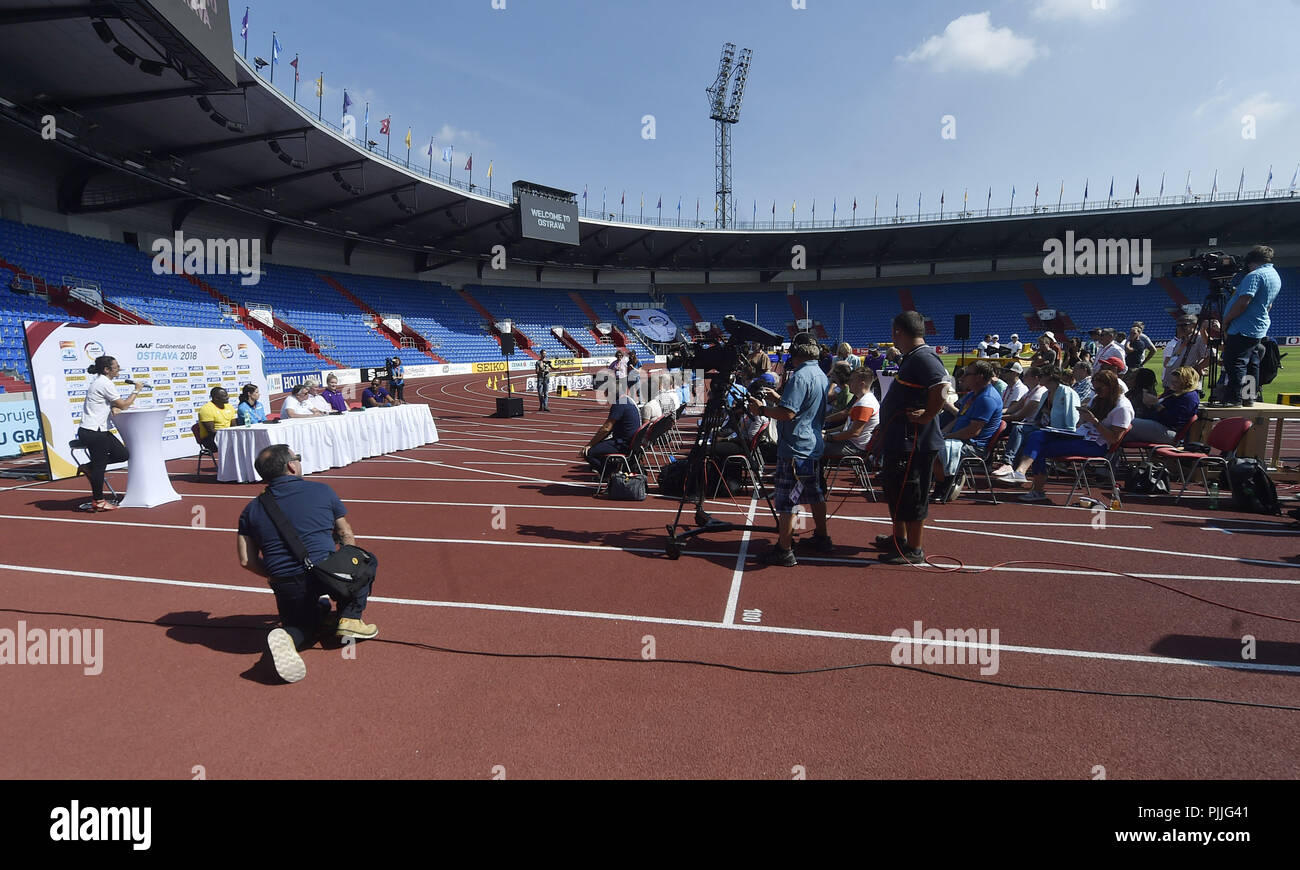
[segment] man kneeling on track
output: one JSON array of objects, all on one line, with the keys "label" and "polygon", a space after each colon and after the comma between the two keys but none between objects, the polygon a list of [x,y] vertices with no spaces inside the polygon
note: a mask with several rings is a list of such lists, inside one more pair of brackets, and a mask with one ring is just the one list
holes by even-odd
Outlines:
[{"label": "man kneeling on track", "polygon": [[768,417],[777,421],[778,439],[773,503],[779,518],[779,540],[764,558],[766,564],[793,567],[797,562],[792,546],[794,510],[798,504],[811,504],[816,530],[809,544],[813,552],[828,553],[834,548],[827,530],[825,498],[820,476],[820,459],[824,450],[823,431],[826,414],[827,378],[818,365],[820,349],[812,337],[802,333],[792,346],[788,377],[778,404],[771,406],[764,405],[751,395],[748,412],[757,417]]},{"label": "man kneeling on track", "polygon": [[[287,682],[297,682],[306,675],[305,665],[298,651],[314,644],[322,634],[332,633],[341,638],[368,639],[378,636],[378,627],[361,621],[370,590],[369,582],[348,601],[340,601],[337,615],[331,615],[329,592],[323,582],[296,559],[263,505],[256,498],[246,506],[238,522],[237,551],[241,567],[270,581],[282,626],[271,631],[266,639],[278,674]],[[318,563],[334,553],[336,544],[355,546],[355,536],[346,518],[347,509],[329,485],[301,478],[301,458],[286,445],[275,444],[260,451],[254,466],[301,541],[310,559]]]}]

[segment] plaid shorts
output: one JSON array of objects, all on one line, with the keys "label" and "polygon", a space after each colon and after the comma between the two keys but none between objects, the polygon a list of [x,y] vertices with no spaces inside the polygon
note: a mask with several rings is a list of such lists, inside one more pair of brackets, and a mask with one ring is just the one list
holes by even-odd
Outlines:
[{"label": "plaid shorts", "polygon": [[[774,491],[773,504],[778,514],[792,514],[797,504],[817,504],[826,502],[817,459],[796,460],[788,458],[778,458],[774,476]],[[792,492],[797,482],[802,482],[802,492],[797,500],[792,498]]]}]

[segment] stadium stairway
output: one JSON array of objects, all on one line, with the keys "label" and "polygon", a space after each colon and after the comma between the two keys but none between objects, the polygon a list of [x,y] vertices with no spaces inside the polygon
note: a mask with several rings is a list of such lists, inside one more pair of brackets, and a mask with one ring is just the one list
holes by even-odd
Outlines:
[{"label": "stadium stairway", "polygon": [[[918,310],[915,303],[913,294],[909,288],[899,288],[898,293],[900,309],[900,313],[905,312]],[[937,335],[937,328],[932,317],[923,314],[925,321],[925,331],[927,336]]]},{"label": "stadium stairway", "polygon": [[[492,333],[500,344],[500,336],[496,331],[494,326],[498,321],[493,314],[467,291],[462,289],[455,291],[467,304],[486,320]],[[537,353],[532,348],[532,342],[529,338],[512,320],[512,333],[517,347],[535,359],[539,358]]]},{"label": "stadium stairway", "polygon": [[624,348],[628,345],[626,335],[611,320],[611,333],[607,340],[597,328],[597,324],[603,322],[596,310],[577,291],[569,291],[568,296],[588,320],[588,330],[598,344],[612,343],[616,348]]},{"label": "stadium stairway", "polygon": [[[1025,314],[1027,325],[1030,331],[1040,333],[1049,330],[1059,337],[1064,336],[1076,328],[1069,314],[1060,308],[1052,309],[1039,287],[1033,282],[1024,282],[1023,288],[1032,307],[1031,311]],[[1043,310],[1056,310],[1056,316],[1049,320],[1043,321],[1036,312]]]},{"label": "stadium stairway", "polygon": [[[788,292],[787,297],[788,303],[793,314],[795,323],[809,317],[808,310],[803,300],[796,293]],[[813,331],[815,336],[825,342],[829,337],[822,322],[813,320]]]},{"label": "stadium stairway", "polygon": [[389,339],[397,350],[409,349],[401,344],[404,338],[409,340],[415,349],[429,357],[436,362],[446,364],[446,360],[431,351],[429,340],[413,329],[403,320],[401,333],[396,332],[385,323],[381,314],[359,297],[353,293],[338,280],[328,275],[319,273],[318,277],[329,286],[367,315],[373,318],[377,333]]}]

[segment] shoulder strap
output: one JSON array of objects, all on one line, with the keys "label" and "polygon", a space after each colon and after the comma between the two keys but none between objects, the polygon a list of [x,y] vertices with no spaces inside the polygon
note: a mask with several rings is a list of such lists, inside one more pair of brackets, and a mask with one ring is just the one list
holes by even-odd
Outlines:
[{"label": "shoulder strap", "polygon": [[308,556],[306,549],[296,531],[268,487],[257,499],[266,512],[293,556],[310,571],[315,565]]}]

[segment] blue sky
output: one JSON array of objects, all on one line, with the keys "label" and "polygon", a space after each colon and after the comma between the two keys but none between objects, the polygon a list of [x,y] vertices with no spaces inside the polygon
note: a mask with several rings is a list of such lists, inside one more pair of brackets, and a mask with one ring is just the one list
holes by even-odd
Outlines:
[{"label": "blue sky", "polygon": [[[339,120],[343,87],[359,104],[369,99],[374,139],[381,117],[392,114],[395,151],[410,124],[418,153],[434,135],[439,146],[455,145],[459,179],[466,155],[474,153],[476,183],[492,160],[497,188],[525,179],[580,192],[587,184],[594,209],[606,187],[610,212],[626,188],[629,217],[635,217],[643,190],[649,217],[661,192],[668,218],[682,195],[689,217],[699,196],[703,216],[711,217],[715,149],[706,96],[724,41],[754,49],[754,59],[734,144],[734,182],[741,220],[748,220],[757,197],[759,217],[789,217],[792,200],[805,221],[815,197],[818,220],[828,219],[836,196],[842,219],[857,196],[860,218],[869,217],[877,193],[883,218],[899,194],[904,212],[937,210],[941,191],[953,210],[968,187],[971,208],[983,208],[991,185],[994,206],[1006,206],[1014,184],[1017,205],[1030,204],[1037,183],[1044,203],[1055,202],[1064,179],[1066,202],[1079,201],[1087,178],[1094,201],[1115,177],[1116,197],[1129,197],[1140,173],[1143,195],[1155,195],[1164,171],[1166,195],[1181,192],[1190,169],[1194,191],[1207,193],[1218,168],[1220,192],[1235,190],[1244,167],[1247,189],[1262,189],[1271,163],[1274,189],[1287,188],[1300,160],[1300,71],[1285,35],[1300,32],[1300,0],[1250,0],[1247,8],[1202,0],[958,0],[908,3],[877,0],[806,0],[806,8],[794,10],[792,0],[504,0],[506,9],[492,9],[492,0],[359,3],[340,0],[266,0],[251,6],[248,56],[269,57],[272,29],[284,48],[275,84],[291,88],[290,58],[302,52],[301,103],[315,105],[311,80],[325,71],[327,114]],[[231,2],[236,51],[243,50],[238,31],[245,3]],[[655,115],[655,139],[642,139],[642,117]],[[944,115],[955,117],[956,138],[942,138]],[[1254,116],[1254,139],[1242,138],[1244,115]]]}]

